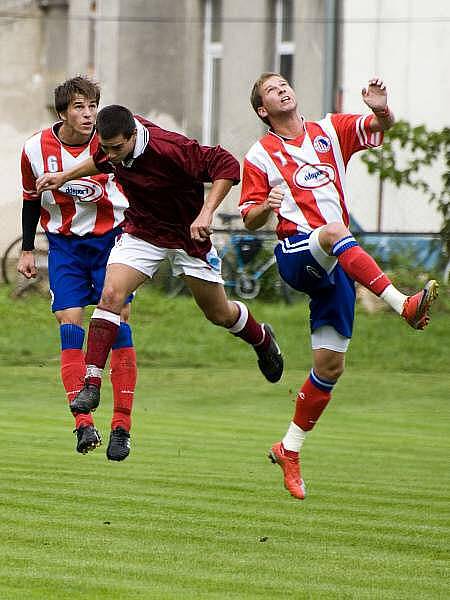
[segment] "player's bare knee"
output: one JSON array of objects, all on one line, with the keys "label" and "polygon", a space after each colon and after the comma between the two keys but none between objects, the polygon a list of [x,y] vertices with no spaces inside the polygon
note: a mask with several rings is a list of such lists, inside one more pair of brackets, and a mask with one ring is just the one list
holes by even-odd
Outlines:
[{"label": "player's bare knee", "polygon": [[99,304],[99,308],[116,313],[121,311],[124,303],[125,298],[123,293],[118,289],[111,285],[107,285],[103,288],[101,299]]},{"label": "player's bare knee", "polygon": [[335,243],[344,237],[350,234],[349,230],[342,223],[336,222],[331,222],[321,228],[319,235],[319,241],[321,246],[325,251],[329,253]]},{"label": "player's bare knee", "polygon": [[332,364],[326,365],[321,365],[320,369],[316,368],[314,369],[317,375],[321,378],[328,381],[337,381],[343,373],[345,368],[343,364]]}]

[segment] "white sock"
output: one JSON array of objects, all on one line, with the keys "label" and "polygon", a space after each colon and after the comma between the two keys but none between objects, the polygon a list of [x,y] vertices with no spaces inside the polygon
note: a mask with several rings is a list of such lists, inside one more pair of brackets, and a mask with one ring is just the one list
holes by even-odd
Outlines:
[{"label": "white sock", "polygon": [[403,307],[407,297],[391,284],[386,287],[386,289],[381,293],[380,297],[392,307],[398,314],[402,314]]},{"label": "white sock", "polygon": [[106,320],[120,326],[120,314],[112,313],[112,312],[97,308],[95,308],[92,314],[91,319],[101,319]]},{"label": "white sock", "polygon": [[282,443],[285,449],[290,451],[299,452],[302,446],[306,436],[307,432],[303,430],[293,422],[291,422],[287,431],[282,441]]},{"label": "white sock", "polygon": [[239,307],[240,313],[238,319],[232,327],[227,330],[231,333],[236,334],[243,330],[247,322],[248,318],[248,310],[247,306],[243,303],[239,301],[232,301]]}]

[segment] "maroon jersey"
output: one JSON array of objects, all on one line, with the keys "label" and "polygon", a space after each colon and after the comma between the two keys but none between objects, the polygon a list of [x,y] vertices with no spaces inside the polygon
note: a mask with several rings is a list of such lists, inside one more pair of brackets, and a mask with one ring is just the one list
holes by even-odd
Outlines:
[{"label": "maroon jersey", "polygon": [[109,162],[104,152],[99,148],[93,158],[98,169],[103,172],[114,172],[116,177],[129,201],[129,207],[125,213],[124,231],[162,248],[183,248],[189,255],[203,258],[210,249],[211,242],[194,242],[190,235],[190,225],[198,215],[204,203],[204,183],[222,179],[233,180],[235,184],[239,182],[239,163],[230,153],[219,146],[213,147],[202,146],[196,141],[177,133],[165,130],[137,115],[136,119],[137,135],[133,156],[125,162],[115,165]]}]

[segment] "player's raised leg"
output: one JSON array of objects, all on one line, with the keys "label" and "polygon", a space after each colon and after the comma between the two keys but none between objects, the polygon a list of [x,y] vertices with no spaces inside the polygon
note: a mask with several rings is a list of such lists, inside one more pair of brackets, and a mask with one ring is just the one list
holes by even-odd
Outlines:
[{"label": "player's raised leg", "polygon": [[320,229],[319,240],[321,246],[328,254],[336,256],[339,263],[343,269],[348,275],[388,303],[396,312],[404,318],[412,328],[422,330],[427,326],[430,320],[429,308],[438,295],[438,283],[434,280],[429,280],[423,289],[412,296],[408,296],[399,291],[392,283],[373,258],[361,247],[347,228],[341,223],[330,223]]},{"label": "player's raised leg", "polygon": [[[83,387],[85,369],[85,362],[83,348],[85,332],[81,325],[83,312],[81,308],[71,308],[66,310],[56,311],[55,315],[60,325],[61,353],[61,377],[69,404]],[[75,431],[77,438],[76,451],[83,454],[93,450],[101,444],[101,437],[94,425],[92,415],[74,413],[75,423]]]},{"label": "player's raised leg", "polygon": [[[131,329],[128,323],[122,321],[115,341],[112,347],[111,356],[111,380],[114,397],[114,406],[109,444],[106,452],[108,460],[122,461],[129,455],[130,447],[131,416],[137,376],[136,354],[133,345]],[[121,313],[123,319],[125,310],[128,314],[128,304]]]},{"label": "player's raised leg", "polygon": [[96,409],[100,401],[100,389],[103,372],[110,350],[116,338],[120,325],[120,314],[126,299],[146,278],[144,274],[129,266],[122,264],[115,263],[108,266],[102,295],[99,305],[94,311],[90,321],[86,356],[85,360],[86,364],[85,384],[70,405],[72,412],[88,413]]},{"label": "player's raised leg", "polygon": [[[324,326],[313,333],[313,357],[314,365],[309,375],[298,392],[294,415],[286,433],[281,442],[273,444],[268,453],[269,459],[280,466],[283,472],[284,485],[293,497],[302,500],[306,495],[306,486],[301,473],[300,462],[300,452],[308,432],[313,429],[331,399],[332,390],[338,379],[344,371],[345,355],[349,340],[340,335],[329,326]],[[327,346],[335,348],[331,351]]]},{"label": "player's raised leg", "polygon": [[227,298],[223,285],[219,283],[215,283],[186,275],[186,281],[198,305],[209,321],[218,326],[226,328],[229,332],[245,341],[254,348],[258,358],[258,365],[263,375],[272,383],[276,382],[281,378],[283,371],[283,358],[274,333],[270,325],[257,322],[245,304],[241,302],[231,301]]}]

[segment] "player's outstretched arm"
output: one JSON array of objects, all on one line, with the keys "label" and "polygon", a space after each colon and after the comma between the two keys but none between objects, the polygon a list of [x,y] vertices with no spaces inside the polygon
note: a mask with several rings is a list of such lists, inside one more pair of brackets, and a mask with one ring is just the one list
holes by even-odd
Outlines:
[{"label": "player's outstretched arm", "polygon": [[65,171],[54,173],[46,173],[36,180],[36,187],[37,193],[41,193],[47,190],[52,190],[57,189],[68,181],[79,178],[97,174],[100,172],[95,165],[94,161],[91,157],[71,169]]},{"label": "player's outstretched arm", "polygon": [[384,82],[379,78],[372,78],[368,83],[367,87],[362,89],[362,98],[365,103],[374,113],[374,117],[371,121],[370,128],[372,132],[376,132],[388,130],[394,124],[395,120],[394,116],[387,104],[387,91]]},{"label": "player's outstretched arm", "polygon": [[265,225],[273,211],[277,212],[280,209],[284,193],[281,186],[275,186],[270,192],[265,202],[261,204],[256,205],[249,210],[244,220],[245,227],[250,230],[255,230]]}]

